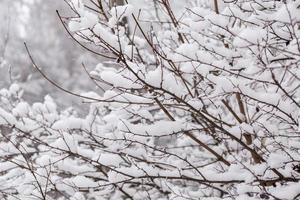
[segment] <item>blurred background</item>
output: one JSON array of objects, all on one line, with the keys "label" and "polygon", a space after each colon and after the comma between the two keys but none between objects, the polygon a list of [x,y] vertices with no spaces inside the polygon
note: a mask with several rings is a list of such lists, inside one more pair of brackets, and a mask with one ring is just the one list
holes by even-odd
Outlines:
[{"label": "blurred background", "polygon": [[56,13],[58,9],[63,16],[71,15],[68,7],[64,0],[0,0],[0,88],[7,87],[13,83],[17,83],[25,89],[24,98],[28,102],[42,101],[45,95],[49,94],[57,101],[60,106],[76,106],[81,100],[71,96],[60,91],[44,79],[33,67],[25,50],[24,42],[26,42],[36,62],[47,75],[49,77],[67,89],[74,91],[82,91],[95,90],[94,86],[88,78],[84,71],[82,64],[83,62],[88,68],[93,68],[100,60],[96,57],[83,50],[82,48],[75,44],[64,29]]}]

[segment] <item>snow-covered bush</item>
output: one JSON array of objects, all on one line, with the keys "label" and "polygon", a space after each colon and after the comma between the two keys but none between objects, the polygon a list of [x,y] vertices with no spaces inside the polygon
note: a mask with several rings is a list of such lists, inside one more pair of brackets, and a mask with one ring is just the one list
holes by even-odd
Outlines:
[{"label": "snow-covered bush", "polygon": [[46,97],[44,102],[31,105],[21,100],[22,90],[16,85],[0,91],[1,101],[0,119],[1,131],[0,155],[1,159],[0,194],[7,199],[70,199],[74,200],[93,199],[300,199],[300,128],[299,124],[300,110],[300,2],[291,0],[281,1],[268,0],[202,1],[180,1],[180,8],[176,7],[178,1],[129,1],[123,5],[114,6],[109,9],[109,2],[71,0],[69,4],[74,13],[74,17],[66,21],[74,39],[91,52],[106,57],[107,61],[97,65],[89,76],[96,86],[105,89],[103,96],[93,92],[83,94],[69,93],[82,98],[91,105],[88,116],[80,117],[72,108],[60,112],[50,95]]}]

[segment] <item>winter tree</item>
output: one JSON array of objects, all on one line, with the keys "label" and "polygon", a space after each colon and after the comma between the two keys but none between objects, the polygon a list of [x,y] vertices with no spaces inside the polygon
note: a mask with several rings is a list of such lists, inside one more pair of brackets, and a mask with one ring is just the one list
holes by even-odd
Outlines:
[{"label": "winter tree", "polygon": [[0,91],[1,99],[0,119],[1,133],[0,153],[1,157],[0,195],[2,199],[64,199],[79,200],[92,199],[300,199],[300,193],[300,88],[300,1],[248,0],[180,1],[158,0],[153,1],[129,0],[120,5],[113,1],[95,0],[72,0],[67,2],[73,14],[67,17],[57,11],[59,18],[72,39],[87,51],[104,59],[91,72],[83,66],[83,71],[103,94],[91,91],[80,94],[67,89],[47,75],[36,60],[36,56],[26,44],[26,49],[33,66],[41,73],[48,82],[63,92],[90,104],[89,113],[83,117],[72,109],[59,110],[54,100],[48,95],[42,103],[29,104],[22,99],[22,88],[15,84]]}]

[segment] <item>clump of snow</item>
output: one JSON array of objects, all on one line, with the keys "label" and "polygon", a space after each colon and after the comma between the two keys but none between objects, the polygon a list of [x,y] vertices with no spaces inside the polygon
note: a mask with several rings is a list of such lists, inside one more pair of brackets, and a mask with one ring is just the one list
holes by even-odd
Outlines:
[{"label": "clump of snow", "polygon": [[287,4],[283,4],[274,15],[274,17],[276,20],[280,22],[287,23],[299,22],[300,18],[299,13],[299,3],[293,2],[291,2]]},{"label": "clump of snow", "polygon": [[69,117],[71,118],[63,119],[62,119],[54,123],[52,126],[53,129],[62,130],[79,129],[87,129],[87,125],[84,119],[73,117]]},{"label": "clump of snow", "polygon": [[16,107],[12,110],[12,112],[15,116],[26,117],[24,116],[28,115],[29,111],[29,104],[26,102],[22,102],[18,103]]},{"label": "clump of snow", "polygon": [[264,44],[264,43],[267,37],[267,33],[265,29],[250,27],[245,29],[235,38],[234,43],[234,45],[238,47],[246,47],[249,45],[251,45]]},{"label": "clump of snow", "polygon": [[268,158],[268,163],[271,168],[279,168],[285,165],[286,162],[290,161],[290,159],[285,153],[281,152],[277,152],[275,153],[271,153]]},{"label": "clump of snow", "polygon": [[146,135],[153,136],[158,136],[169,135],[183,131],[185,127],[184,123],[179,121],[165,121],[161,120],[153,124],[147,125],[138,125],[132,124],[125,122],[121,122],[119,128],[121,131],[128,132],[128,131],[133,133],[134,134],[148,136]]}]

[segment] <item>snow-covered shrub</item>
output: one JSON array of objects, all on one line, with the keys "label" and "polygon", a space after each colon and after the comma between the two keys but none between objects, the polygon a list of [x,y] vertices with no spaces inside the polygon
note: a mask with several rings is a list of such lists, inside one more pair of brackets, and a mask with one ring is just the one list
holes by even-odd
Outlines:
[{"label": "snow-covered shrub", "polygon": [[299,124],[300,108],[300,23],[300,1],[248,0],[222,1],[196,1],[188,1],[180,8],[176,8],[177,1],[130,1],[124,5],[113,6],[108,12],[108,2],[91,0],[85,3],[79,0],[71,0],[70,5],[76,16],[67,22],[74,38],[88,49],[91,44],[95,48],[88,50],[106,57],[109,61],[98,64],[89,75],[97,87],[105,87],[107,91],[102,95],[91,92],[79,96],[91,105],[88,116],[80,117],[71,110],[59,111],[51,97],[47,96],[44,103],[27,104],[21,100],[21,91],[15,84],[8,90],[1,90],[1,101],[0,120],[2,137],[0,146],[1,166],[0,191],[3,198],[14,199],[147,199],[300,199],[300,128]]}]

